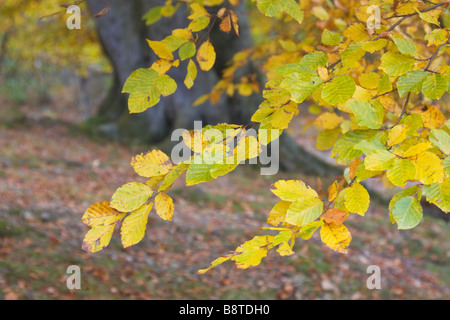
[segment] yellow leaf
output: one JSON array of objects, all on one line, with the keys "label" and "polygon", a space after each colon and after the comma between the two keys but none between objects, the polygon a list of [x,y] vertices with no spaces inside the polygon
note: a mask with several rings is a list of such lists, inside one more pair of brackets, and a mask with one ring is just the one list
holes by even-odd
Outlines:
[{"label": "yellow leaf", "polygon": [[357,158],[356,158],[350,163],[349,172],[349,179],[352,180],[356,175],[357,170],[362,161],[359,157]]},{"label": "yellow leaf", "polygon": [[293,202],[285,201],[281,201],[274,205],[274,206],[271,211],[267,220],[267,223],[273,225],[273,226],[277,226],[285,220],[286,214],[289,207],[292,203]]},{"label": "yellow leaf", "polygon": [[173,216],[174,210],[174,206],[172,198],[164,193],[165,192],[159,192],[155,198],[155,208],[157,213],[162,219],[167,221],[171,221]]},{"label": "yellow leaf", "polygon": [[318,116],[314,122],[315,125],[320,128],[326,130],[324,129],[330,130],[334,129],[340,125],[345,119],[342,117],[333,112],[324,112],[319,117]]},{"label": "yellow leaf", "polygon": [[337,225],[333,223],[324,223],[321,228],[320,233],[321,239],[323,243],[324,243],[333,250],[342,253],[346,254],[348,251],[348,247],[350,243],[352,238],[350,233],[347,228],[343,225]]},{"label": "yellow leaf", "polygon": [[93,253],[97,252],[108,246],[115,228],[115,224],[108,225],[100,225],[96,226],[88,231],[83,240],[82,249],[88,252]]},{"label": "yellow leaf", "polygon": [[[432,148],[432,143],[429,141],[425,141],[427,142],[420,142],[413,145],[407,149],[402,154],[401,152],[401,156],[406,157],[412,157],[417,155],[431,148]],[[409,140],[405,141],[408,142]]]},{"label": "yellow leaf", "polygon": [[165,175],[161,175],[159,176],[155,176],[150,178],[146,183],[146,185],[150,186],[152,189],[156,187],[157,185],[165,179]]},{"label": "yellow leaf", "polygon": [[193,60],[191,59],[190,58],[187,69],[187,74],[184,83],[189,90],[194,84],[194,82],[197,76],[197,68]]},{"label": "yellow leaf", "polygon": [[151,69],[155,70],[157,73],[161,75],[166,73],[169,69],[170,70],[173,65],[173,62],[168,60],[163,59],[159,59],[152,64]]},{"label": "yellow leaf", "polygon": [[135,210],[141,207],[150,197],[154,193],[148,185],[141,183],[133,182],[124,185],[116,190],[112,197],[110,204],[111,207],[116,209],[121,212],[130,212]]},{"label": "yellow leaf", "polygon": [[355,182],[351,187],[349,187],[345,193],[345,208],[351,212],[356,213],[363,216],[369,207],[370,202],[370,198],[369,194],[365,188],[359,183]]},{"label": "yellow leaf", "polygon": [[140,242],[144,238],[145,232],[147,226],[148,218],[149,213],[152,207],[152,202],[148,205],[144,205],[127,216],[122,224],[121,229],[121,240],[124,248],[132,246]]},{"label": "yellow leaf", "polygon": [[231,19],[233,27],[237,36],[239,36],[239,23],[238,25],[239,20],[238,17],[234,11],[230,10]]},{"label": "yellow leaf", "polygon": [[293,202],[287,211],[285,222],[296,226],[300,227],[307,224],[312,222],[318,218],[321,214],[323,210],[323,204],[321,200],[316,197],[306,196],[302,196]]},{"label": "yellow leaf", "polygon": [[398,125],[391,129],[388,136],[388,146],[392,146],[398,144],[402,142],[406,139],[406,134],[410,127],[409,125],[401,124],[403,125]]},{"label": "yellow leaf", "polygon": [[416,173],[416,168],[414,164],[410,161],[406,159],[395,159],[393,167],[387,170],[387,177],[392,184],[396,186],[404,187],[408,180],[414,180]]},{"label": "yellow leaf", "polygon": [[439,183],[443,181],[444,177],[444,172],[442,164],[442,160],[437,156],[430,152],[426,151],[419,154],[414,158],[410,159],[416,164],[416,174],[415,179],[421,182],[426,185],[429,185],[433,183]]},{"label": "yellow leaf", "polygon": [[328,192],[328,201],[331,202],[335,200],[338,194],[339,190],[339,185],[337,181],[334,181],[332,185],[329,187]]},{"label": "yellow leaf", "polygon": [[322,66],[319,66],[318,69],[318,74],[321,79],[325,81],[328,80],[329,76],[328,71],[328,69]]},{"label": "yellow leaf", "polygon": [[171,51],[170,50],[167,46],[167,45],[160,41],[152,41],[147,39],[148,44],[159,58],[167,60],[173,60],[174,58]]},{"label": "yellow leaf", "polygon": [[276,251],[281,255],[279,256],[288,256],[293,254],[294,252],[288,243],[282,243],[277,249]]},{"label": "yellow leaf", "polygon": [[389,111],[394,113],[396,110],[396,109],[398,106],[397,102],[391,97],[389,96],[381,96],[376,99],[383,105],[383,106],[385,109]]},{"label": "yellow leaf", "polygon": [[168,156],[159,150],[154,150],[145,154],[136,155],[131,161],[131,165],[137,174],[144,177],[150,177],[164,175],[168,173],[172,165]]},{"label": "yellow leaf", "polygon": [[172,168],[170,172],[166,175],[164,180],[160,186],[158,190],[159,192],[168,190],[171,187],[175,180],[179,178],[189,167],[189,165],[184,163],[179,163],[179,164]]},{"label": "yellow leaf", "polygon": [[282,200],[289,201],[293,202],[294,201],[301,197],[319,197],[316,191],[309,187],[303,182],[299,180],[287,180],[289,181],[282,180],[278,180],[274,185],[275,189],[270,190]]},{"label": "yellow leaf", "polygon": [[445,116],[442,113],[436,106],[432,105],[424,107],[422,110],[416,111],[411,111],[417,113],[422,117],[424,127],[434,129],[436,129],[443,125],[447,120]]},{"label": "yellow leaf", "polygon": [[250,240],[244,243],[236,249],[237,255],[233,256],[231,259],[236,262],[237,268],[245,269],[250,267],[259,265],[262,259],[266,256],[268,251],[271,247],[271,243],[273,242],[274,236],[257,236]]},{"label": "yellow leaf", "polygon": [[120,220],[121,220],[125,213],[122,213],[110,207],[110,203],[107,201],[91,205],[86,211],[83,216],[81,220],[84,224],[92,228],[99,225],[109,225],[115,223]]},{"label": "yellow leaf", "polygon": [[213,261],[208,268],[204,269],[201,269],[196,272],[199,274],[204,274],[213,268],[231,259],[232,257],[232,255],[230,255],[226,256],[220,257]]},{"label": "yellow leaf", "polygon": [[188,16],[188,19],[193,20],[194,20],[200,17],[209,16],[209,15],[206,9],[201,5],[197,3],[194,3],[190,5],[190,7],[192,11],[191,15]]},{"label": "yellow leaf", "polygon": [[200,47],[197,52],[197,61],[199,64],[201,70],[205,71],[209,71],[214,65],[216,58],[216,53],[214,48],[212,45],[209,41],[205,41]]}]

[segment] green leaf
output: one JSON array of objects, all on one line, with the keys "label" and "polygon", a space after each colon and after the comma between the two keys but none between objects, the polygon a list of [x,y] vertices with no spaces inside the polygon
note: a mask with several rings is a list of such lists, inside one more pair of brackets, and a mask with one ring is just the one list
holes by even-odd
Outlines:
[{"label": "green leaf", "polygon": [[184,37],[177,36],[173,35],[169,35],[163,40],[162,41],[167,47],[172,52],[176,50],[182,46],[189,41],[189,40]]},{"label": "green leaf", "polygon": [[446,155],[450,155],[450,136],[446,131],[439,129],[431,129],[430,132],[429,138],[432,143],[436,146]]},{"label": "green leaf", "polygon": [[334,32],[327,29],[325,29],[322,34],[322,36],[321,40],[323,44],[328,45],[333,45],[331,46],[339,45],[341,41],[341,37],[339,33]]},{"label": "green leaf", "polygon": [[276,0],[257,0],[257,6],[260,11],[265,15],[269,17],[273,17],[277,15],[283,11],[283,6],[282,1]]},{"label": "green leaf", "polygon": [[381,59],[381,63],[380,67],[383,71],[391,76],[400,76],[406,73],[412,69],[415,63],[415,59],[406,55],[387,52],[389,53],[384,54]]},{"label": "green leaf", "polygon": [[316,149],[321,150],[328,150],[332,148],[339,137],[341,133],[341,129],[339,128],[335,128],[337,129],[328,130],[324,130],[319,133],[317,137],[316,148]]},{"label": "green leaf", "polygon": [[302,226],[299,232],[298,233],[299,237],[300,237],[305,240],[309,240],[317,229],[323,225],[323,219],[322,219],[315,221]]},{"label": "green leaf", "polygon": [[179,163],[178,165],[172,168],[171,168],[170,172],[166,175],[160,186],[158,190],[159,192],[168,190],[171,187],[175,180],[179,178],[189,167],[189,165],[184,163]]},{"label": "green leaf", "polygon": [[160,93],[164,96],[168,96],[172,94],[176,91],[177,87],[177,85],[174,79],[167,75],[163,74],[164,75],[160,75],[156,81],[156,86]]},{"label": "green leaf", "polygon": [[387,177],[392,184],[403,188],[408,180],[414,180],[416,172],[416,168],[414,164],[410,161],[406,159],[395,159],[393,166],[387,170]]},{"label": "green leaf", "polygon": [[447,78],[444,76],[440,74],[432,73],[434,74],[429,74],[424,81],[422,87],[422,91],[425,96],[431,99],[434,99],[439,100],[446,91],[447,89]]},{"label": "green leaf", "polygon": [[318,198],[314,197],[301,197],[293,202],[287,211],[285,222],[299,227],[314,221],[320,216],[323,210],[323,205],[322,201]]},{"label": "green leaf", "polygon": [[332,105],[339,104],[345,104],[353,95],[356,89],[356,85],[353,79],[347,75],[343,75],[335,78],[329,83],[328,83],[323,86],[321,95],[324,100],[328,103]]},{"label": "green leaf", "polygon": [[210,21],[210,17],[206,16],[201,16],[191,21],[188,27],[188,29],[192,31],[193,32],[198,32],[205,29],[209,25]]},{"label": "green leaf", "polygon": [[423,216],[423,210],[417,198],[411,196],[407,196],[398,200],[395,204],[392,212],[392,216],[398,226],[398,229],[410,229],[418,225],[421,220]]},{"label": "green leaf", "polygon": [[211,169],[214,165],[213,164],[209,164],[201,163],[200,164],[192,163],[187,171],[186,176],[186,185],[189,186],[205,182],[209,182],[214,180],[214,179],[211,175],[210,171]]},{"label": "green leaf", "polygon": [[378,86],[378,95],[381,95],[389,92],[393,90],[392,84],[390,80],[390,78],[388,74],[385,74],[381,79]]},{"label": "green leaf", "polygon": [[284,88],[290,92],[291,96],[291,100],[297,103],[301,103],[313,93],[317,89],[323,84],[323,80],[321,78],[308,75],[306,75],[303,73],[294,73],[285,78],[280,85],[280,88]]},{"label": "green leaf", "polygon": [[414,56],[417,54],[417,48],[415,43],[411,40],[404,38],[393,36],[391,37],[401,53],[404,54]]},{"label": "green leaf", "polygon": [[196,55],[196,48],[195,43],[189,41],[183,45],[181,47],[178,52],[179,56],[181,61],[191,58]]},{"label": "green leaf", "polygon": [[405,75],[400,77],[397,83],[397,87],[398,91],[400,97],[406,96],[404,95],[409,92],[420,93],[424,79],[427,77],[428,73],[424,71],[420,70],[419,70],[409,72]]},{"label": "green leaf", "polygon": [[117,189],[113,195],[110,204],[112,208],[116,209],[121,212],[130,212],[135,210],[139,208],[149,199],[153,192],[149,186],[145,184],[136,182],[131,182],[133,183],[128,183]]},{"label": "green leaf", "polygon": [[385,170],[389,168],[393,165],[396,156],[390,152],[386,150],[381,149],[373,152],[366,156],[365,161],[364,159],[365,167],[367,170],[376,171]]},{"label": "green leaf", "polygon": [[443,211],[447,213],[450,211],[450,178],[446,178],[442,183],[434,183],[428,186],[423,187],[424,194],[428,202],[435,204],[437,206]]},{"label": "green leaf", "polygon": [[376,131],[368,130],[352,130],[347,132],[338,139],[335,144],[333,148],[331,153],[331,157],[335,158],[342,161],[350,161],[359,156],[362,155],[362,151],[354,149],[354,146],[361,141],[368,139],[372,137],[376,134]]},{"label": "green leaf", "polygon": [[145,20],[146,24],[146,25],[150,25],[158,21],[162,16],[161,12],[162,6],[156,6],[152,8],[143,16],[143,20]]},{"label": "green leaf", "polygon": [[357,120],[358,126],[366,126],[371,129],[379,129],[383,124],[384,113],[384,109],[382,105],[378,103],[372,104],[366,101],[354,101],[350,104],[350,108],[354,115]]},{"label": "green leaf", "polygon": [[300,24],[303,22],[304,17],[304,13],[299,4],[294,0],[284,0],[280,2],[282,2],[283,10]]},{"label": "green leaf", "polygon": [[392,212],[397,201],[405,197],[410,196],[416,195],[418,199],[420,199],[422,195],[422,190],[420,186],[416,185],[416,186],[409,187],[402,190],[397,193],[392,197],[390,202],[389,205],[389,210],[391,216]]},{"label": "green leaf", "polygon": [[385,39],[377,39],[379,40],[364,42],[362,45],[362,49],[368,52],[373,53],[376,51],[380,50],[386,46],[387,42],[387,40]]},{"label": "green leaf", "polygon": [[130,93],[128,104],[129,109],[130,113],[137,113],[142,112],[155,105],[160,101],[160,96],[161,94],[156,87],[156,80],[158,79],[159,75],[155,70],[151,69],[139,69],[134,71],[130,77],[126,80],[122,93]]},{"label": "green leaf", "polygon": [[341,58],[342,60],[343,68],[347,71],[356,67],[360,65],[360,59],[364,56],[366,52],[362,49],[362,45],[361,43],[358,43],[354,44],[350,44],[345,50],[342,54]]}]

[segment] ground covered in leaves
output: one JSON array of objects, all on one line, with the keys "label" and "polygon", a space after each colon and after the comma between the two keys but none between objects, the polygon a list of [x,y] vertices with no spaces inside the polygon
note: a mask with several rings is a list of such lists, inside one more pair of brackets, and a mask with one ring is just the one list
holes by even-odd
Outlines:
[{"label": "ground covered in leaves", "polygon": [[[13,117],[1,117],[0,133],[0,299],[263,299],[450,299],[449,226],[445,221],[427,217],[412,231],[398,231],[389,221],[387,209],[381,206],[372,205],[365,217],[350,216],[348,225],[353,237],[348,255],[334,253],[322,244],[316,234],[310,241],[297,241],[294,255],[281,259],[274,250],[256,269],[240,270],[231,263],[226,263],[203,275],[198,275],[196,270],[207,267],[211,261],[260,233],[270,210],[277,198],[268,190],[277,179],[304,179],[307,184],[317,187],[317,179],[294,174],[281,173],[276,176],[262,177],[255,168],[244,167],[211,183],[187,188],[178,183],[169,193],[175,200],[174,222],[163,222],[152,212],[146,235],[142,243],[126,250],[121,247],[118,231],[114,235],[110,246],[96,255],[82,251],[81,242],[88,229],[79,220],[89,204],[109,199],[116,188],[127,182],[140,180],[129,165],[132,155],[149,150],[148,146],[129,147],[112,142],[98,141],[92,139],[67,120],[73,118],[66,112],[60,112],[66,119],[60,119],[48,114],[36,114],[24,107],[28,114],[26,119],[8,111]],[[366,288],[367,268],[370,264],[381,267],[382,290],[370,290]],[[81,266],[81,290],[68,290],[66,286],[66,268],[71,265]]]}]

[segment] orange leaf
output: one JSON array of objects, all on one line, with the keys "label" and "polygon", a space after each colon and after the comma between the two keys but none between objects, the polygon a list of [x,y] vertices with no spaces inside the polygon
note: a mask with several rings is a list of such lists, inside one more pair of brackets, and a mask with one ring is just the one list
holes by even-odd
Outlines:
[{"label": "orange leaf", "polygon": [[323,218],[327,223],[333,223],[337,225],[341,225],[348,217],[349,213],[339,209],[333,208],[328,210],[324,213]]}]

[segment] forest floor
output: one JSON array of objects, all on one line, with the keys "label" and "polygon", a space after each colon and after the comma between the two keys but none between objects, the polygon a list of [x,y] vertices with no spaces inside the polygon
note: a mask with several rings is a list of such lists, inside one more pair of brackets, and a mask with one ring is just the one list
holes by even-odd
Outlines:
[{"label": "forest floor", "polygon": [[[132,156],[148,150],[145,146],[129,146],[93,139],[70,123],[74,118],[69,111],[43,112],[24,106],[19,110],[28,115],[25,119],[4,103],[0,105],[0,156],[0,298],[11,299],[450,299],[450,235],[448,222],[426,216],[419,226],[410,231],[399,231],[389,221],[387,208],[373,204],[364,218],[353,214],[347,221],[353,237],[348,255],[337,254],[321,243],[317,233],[310,241],[297,241],[294,255],[282,258],[272,251],[258,267],[241,271],[231,263],[226,263],[203,275],[198,275],[196,270],[207,267],[211,261],[260,233],[270,210],[276,199],[270,191],[270,185],[279,179],[304,179],[307,184],[317,186],[317,179],[304,177],[296,173],[280,173],[275,176],[261,176],[255,168],[243,167],[231,174],[206,185],[187,187],[178,182],[169,193],[175,201],[174,222],[164,222],[152,213],[144,240],[133,248],[122,249],[117,229],[108,248],[96,254],[89,254],[81,249],[82,238],[88,230],[79,220],[91,203],[108,200],[116,188],[127,182],[141,180],[128,165]],[[81,290],[68,290],[66,286],[67,268],[70,264],[81,267]],[[381,290],[369,290],[366,286],[369,265],[378,265],[381,269]]]}]

